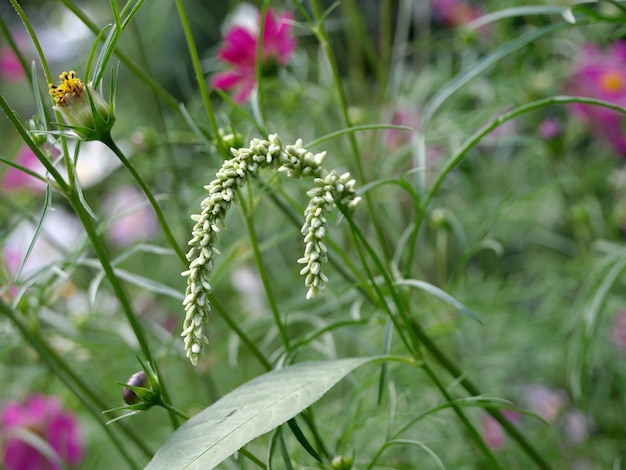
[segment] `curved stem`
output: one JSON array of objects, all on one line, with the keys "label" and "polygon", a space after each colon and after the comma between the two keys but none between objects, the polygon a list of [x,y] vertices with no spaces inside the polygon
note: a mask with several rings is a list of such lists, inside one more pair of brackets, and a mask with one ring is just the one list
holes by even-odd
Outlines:
[{"label": "curved stem", "polygon": [[[132,469],[139,469],[139,467],[112,430],[103,419],[101,411],[94,406],[93,402],[98,405],[97,401],[88,387],[81,387],[81,383],[76,383],[76,376],[68,373],[71,369],[58,357],[53,355],[45,343],[32,332],[19,320],[10,307],[0,297],[0,310],[22,334],[25,339],[38,353],[41,359],[47,364],[49,369],[64,383],[81,402],[111,440],[117,450]],[[145,444],[141,443],[140,448],[145,452]],[[76,385],[83,390],[80,391],[77,389]],[[151,456],[148,450],[147,458]]]},{"label": "curved stem", "polygon": [[[352,127],[352,122],[349,113],[349,108],[347,98],[342,84],[343,80],[339,71],[334,53],[330,45],[329,38],[325,28],[318,0],[311,0],[310,4],[317,24],[314,30],[322,48],[326,54],[339,100],[340,107],[343,119],[346,127]],[[366,203],[377,238],[385,259],[389,260],[391,257],[388,246],[385,242],[385,237],[381,227],[373,216],[377,212],[374,208],[370,193],[368,192],[363,196]],[[365,174],[356,138],[354,133],[349,133],[348,137],[353,154],[353,158],[357,171],[358,178],[362,181],[366,181]]]},{"label": "curved stem", "polygon": [[453,397],[449,393],[434,371],[427,363],[423,363],[422,368],[433,382],[448,402],[459,419],[468,431],[471,438],[486,458],[492,469],[504,469],[502,467],[484,441],[480,434],[469,420],[459,405],[455,402]]},{"label": "curved stem", "polygon": [[286,351],[289,352],[290,349],[288,333],[280,314],[279,308],[273,293],[272,285],[268,277],[263,261],[256,233],[252,219],[253,215],[245,203],[241,199],[241,205],[244,211],[245,215],[246,224],[250,241],[258,271],[262,281],[272,313]]},{"label": "curved stem", "polygon": [[187,261],[184,253],[176,241],[172,232],[158,203],[154,197],[150,189],[131,163],[121,150],[115,143],[111,137],[102,141],[106,145],[112,150],[127,169],[141,188],[148,199],[153,208],[166,237],[169,243],[183,264],[183,265],[187,266]]},{"label": "curved stem", "polygon": [[[157,364],[154,360],[143,330],[134,311],[127,293],[116,275],[107,250],[88,212],[83,206],[80,200],[78,193],[75,191],[67,194],[68,199],[77,215],[82,223],[110,284],[139,343],[141,349],[147,361],[153,365]],[[165,401],[170,402],[169,396],[164,381],[155,365],[155,371],[161,385],[163,397]],[[175,414],[170,410],[169,415],[173,428],[178,428],[178,420]]]},{"label": "curved stem", "polygon": [[272,365],[265,357],[262,352],[258,349],[257,345],[253,342],[239,326],[230,316],[225,308],[220,303],[213,293],[209,294],[209,299],[214,311],[227,323],[229,327],[250,350],[253,355],[254,355],[264,368],[268,371],[272,370]]},{"label": "curved stem", "polygon": [[[401,325],[400,321],[390,310],[384,297],[377,299],[370,298],[375,304],[379,303],[390,316],[399,332],[406,331],[407,336],[411,343],[407,348],[416,358],[420,359],[419,348],[424,347],[434,358],[442,366],[472,395],[481,395],[480,390],[472,383],[464,377],[461,371],[452,360],[447,357],[431,339],[425,331],[414,321],[409,316],[392,280],[374,251],[361,231],[352,219],[349,213],[340,206],[343,214],[350,225],[352,233],[362,244],[382,274],[389,289],[390,294],[396,306],[403,325]],[[487,412],[492,415],[507,432],[524,450],[535,462],[539,468],[546,469],[551,468],[541,454],[526,439],[502,414],[499,410],[486,408]]]},{"label": "curved stem", "polygon": [[228,151],[219,132],[218,126],[209,96],[204,75],[195,43],[186,13],[182,4],[182,0],[175,0],[179,16],[188,46],[189,54],[191,59],[200,93],[208,119],[219,149],[223,151],[222,154],[228,154]]}]

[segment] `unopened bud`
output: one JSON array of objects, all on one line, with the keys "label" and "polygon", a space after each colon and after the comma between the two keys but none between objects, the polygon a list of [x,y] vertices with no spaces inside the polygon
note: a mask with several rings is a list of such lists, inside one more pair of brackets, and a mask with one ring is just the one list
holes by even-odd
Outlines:
[{"label": "unopened bud", "polygon": [[[132,386],[146,388],[149,386],[149,381],[146,372],[142,370],[133,374],[127,381],[126,384]],[[138,403],[141,399],[133,390],[127,387],[124,387],[123,392],[123,399],[126,404],[131,405]]]},{"label": "unopened bud", "polygon": [[349,470],[352,468],[353,462],[352,458],[343,455],[339,455],[334,457],[331,461],[331,470]]}]

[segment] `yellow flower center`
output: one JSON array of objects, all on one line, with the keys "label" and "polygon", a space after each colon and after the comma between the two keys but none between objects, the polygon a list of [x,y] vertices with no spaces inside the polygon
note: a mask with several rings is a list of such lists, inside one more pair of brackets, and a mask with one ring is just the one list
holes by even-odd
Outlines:
[{"label": "yellow flower center", "polygon": [[600,85],[602,89],[608,92],[614,93],[622,91],[624,87],[624,82],[621,76],[618,72],[614,71],[608,71],[600,76]]},{"label": "yellow flower center", "polygon": [[79,78],[75,77],[77,72],[73,71],[68,72],[64,72],[59,76],[60,80],[60,84],[56,86],[53,84],[49,84],[49,93],[53,98],[57,106],[66,106],[66,95],[71,95],[77,98],[81,96],[85,89],[84,85]]}]

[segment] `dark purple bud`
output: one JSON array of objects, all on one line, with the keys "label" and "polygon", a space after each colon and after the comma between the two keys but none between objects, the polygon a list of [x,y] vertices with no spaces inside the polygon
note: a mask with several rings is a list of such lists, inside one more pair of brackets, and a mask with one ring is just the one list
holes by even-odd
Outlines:
[{"label": "dark purple bud", "polygon": [[[149,381],[146,372],[142,370],[133,374],[127,381],[126,384],[137,387],[142,387],[147,388],[149,385]],[[140,399],[134,391],[127,387],[124,387],[123,392],[123,399],[126,404],[131,405],[138,403]]]}]

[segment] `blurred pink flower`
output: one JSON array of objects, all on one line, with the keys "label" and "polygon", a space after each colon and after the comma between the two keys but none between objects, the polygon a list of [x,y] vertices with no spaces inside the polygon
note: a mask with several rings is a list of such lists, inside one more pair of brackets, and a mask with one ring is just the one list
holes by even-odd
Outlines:
[{"label": "blurred pink flower", "polygon": [[550,423],[555,422],[558,417],[563,411],[568,402],[566,393],[562,390],[556,390],[548,388],[542,385],[533,385],[526,388],[525,393],[525,398],[531,411],[535,413]]},{"label": "blurred pink flower", "polygon": [[[23,404],[15,401],[7,403],[0,412],[0,439],[4,448],[3,462],[6,470],[57,470],[67,465],[76,466],[81,460],[84,452],[84,448],[77,419],[73,414],[62,409],[58,398],[41,395],[30,395]],[[25,439],[26,433],[43,440],[54,454],[46,455],[32,445],[30,439]]]},{"label": "blurred pink flower", "polygon": [[545,140],[550,140],[555,138],[559,136],[563,132],[562,126],[559,120],[555,118],[551,117],[546,117],[540,124],[538,129],[538,133],[541,138]]},{"label": "blurred pink flower", "polygon": [[17,82],[23,80],[26,76],[23,68],[17,56],[11,48],[6,46],[0,47],[0,77],[9,82]]},{"label": "blurred pink flower", "polygon": [[[251,24],[243,19],[239,24],[235,22],[227,32],[223,44],[218,51],[218,58],[228,66],[229,70],[216,73],[211,79],[211,84],[213,88],[226,91],[231,89],[235,92],[234,101],[239,104],[245,102],[249,97],[256,84],[256,65],[258,37],[261,27],[261,14],[257,12],[255,22]],[[265,24],[263,32],[261,61],[262,61],[263,76],[275,75],[278,69],[286,65],[296,47],[296,41],[291,32],[292,27],[289,22],[294,17],[289,13],[282,13],[277,18],[272,10],[268,9],[265,18]]]},{"label": "blurred pink flower", "polygon": [[438,19],[445,25],[453,27],[464,25],[483,15],[478,9],[466,4],[459,0],[431,0],[431,5]]},{"label": "blurred pink flower", "polygon": [[[593,45],[585,45],[567,84],[567,92],[571,95],[587,97],[603,100],[626,108],[626,41],[617,41],[603,52]],[[594,134],[605,139],[618,154],[626,157],[626,133],[624,129],[624,114],[603,107],[576,103],[572,107],[574,112],[590,129]]]},{"label": "blurred pink flower", "polygon": [[[397,109],[393,111],[392,120],[392,124],[395,125],[411,127],[414,129],[418,129],[420,122],[420,116],[418,112],[413,110]],[[384,133],[385,141],[388,148],[396,149],[411,142],[412,134],[410,131],[398,129],[387,129]]]},{"label": "blurred pink flower", "polygon": [[[496,419],[490,416],[485,416],[481,421],[483,438],[487,446],[492,449],[495,450],[499,449],[505,445],[505,437],[504,430]],[[501,412],[508,421],[515,422],[519,420],[519,413],[515,411],[503,409]]]},{"label": "blurred pink flower", "polygon": [[591,430],[593,424],[590,419],[579,410],[574,410],[567,413],[563,416],[562,424],[565,432],[565,436],[568,444],[573,445],[579,444],[587,440],[589,437]]},{"label": "blurred pink flower", "polygon": [[[9,167],[2,177],[0,188],[3,190],[27,189],[33,192],[44,192],[47,184],[14,167]],[[45,168],[29,147],[25,145],[19,151],[15,158],[15,162],[43,176],[46,172]]]},{"label": "blurred pink flower", "polygon": [[626,353],[626,311],[621,311],[616,314],[613,320],[612,335],[613,340],[616,346],[624,353]]},{"label": "blurred pink flower", "polygon": [[116,246],[127,246],[140,241],[146,241],[154,237],[158,230],[159,225],[154,212],[147,199],[140,190],[131,187],[124,187],[118,189],[104,200],[104,209],[108,216],[115,220],[107,232],[109,238]]}]

